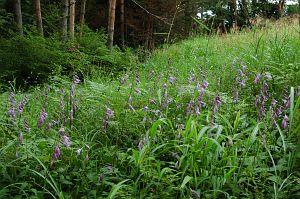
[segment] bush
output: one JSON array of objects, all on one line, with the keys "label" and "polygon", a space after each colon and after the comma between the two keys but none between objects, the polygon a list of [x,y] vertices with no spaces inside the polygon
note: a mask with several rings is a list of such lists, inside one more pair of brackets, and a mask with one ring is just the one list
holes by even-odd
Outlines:
[{"label": "bush", "polygon": [[16,86],[25,88],[29,85],[36,85],[44,82],[54,75],[61,75],[72,76],[76,73],[82,76],[93,74],[97,70],[106,71],[104,73],[115,74],[128,68],[135,64],[135,59],[130,51],[121,52],[116,46],[111,54],[106,47],[106,38],[103,32],[100,31],[95,33],[87,29],[83,36],[73,42],[61,43],[57,38],[45,38],[37,36],[28,35],[24,37],[14,35],[8,39],[0,38],[0,46],[2,46],[0,50],[0,74],[1,82],[5,84],[9,81],[16,81]]}]

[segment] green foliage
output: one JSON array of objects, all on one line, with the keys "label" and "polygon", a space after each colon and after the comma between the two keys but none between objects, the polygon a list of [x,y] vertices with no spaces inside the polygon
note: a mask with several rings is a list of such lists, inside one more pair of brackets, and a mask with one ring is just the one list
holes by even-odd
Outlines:
[{"label": "green foliage", "polygon": [[[231,35],[225,37],[195,38],[158,50],[143,64],[143,68],[132,69],[115,79],[97,75],[86,77],[85,82],[70,81],[59,76],[53,76],[48,86],[36,87],[25,93],[7,92],[0,95],[0,174],[0,198],[20,197],[41,198],[285,198],[297,198],[300,191],[298,183],[300,178],[298,141],[299,137],[300,93],[299,84],[299,38],[293,26],[282,30],[276,29]],[[89,38],[106,40],[92,33],[81,40],[66,45],[73,57],[66,56],[63,63],[77,63],[74,57],[91,55],[104,62],[114,63],[107,57],[97,57],[105,50],[93,51],[101,42],[91,47]],[[255,105],[256,97],[265,94],[264,106]],[[39,126],[41,112],[48,112],[44,122]],[[56,159],[54,155],[56,146],[60,146],[60,156]],[[275,108],[282,108],[279,116],[275,118],[273,112]],[[69,147],[65,142],[63,136],[68,136],[72,142]],[[209,85],[201,95],[204,81],[208,81]],[[286,127],[283,122],[285,114],[289,118]],[[257,73],[261,74],[260,80],[254,83]],[[240,84],[243,77],[245,81],[245,88]],[[23,132],[23,139],[20,144],[20,132]],[[79,70],[83,70],[86,65],[82,64]],[[271,100],[277,100],[276,106]],[[236,100],[236,90],[239,94]]]},{"label": "green foliage", "polygon": [[110,54],[106,46],[106,39],[103,32],[95,33],[87,29],[83,36],[74,42],[63,43],[55,38],[43,38],[38,36],[30,35],[23,37],[14,35],[12,38],[0,38],[0,44],[2,47],[0,50],[0,74],[1,82],[3,83],[16,80],[16,85],[23,87],[42,83],[46,81],[51,77],[58,75],[64,75],[71,76],[74,74],[89,75],[95,71],[101,71],[106,74],[114,75],[123,70],[126,70],[136,64],[135,59],[129,50],[123,52],[115,46],[113,53]]}]

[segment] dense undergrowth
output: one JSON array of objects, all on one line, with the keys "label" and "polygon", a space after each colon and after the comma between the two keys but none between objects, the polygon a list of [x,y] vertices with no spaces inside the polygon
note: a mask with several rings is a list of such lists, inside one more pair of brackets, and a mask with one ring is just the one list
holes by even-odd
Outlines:
[{"label": "dense undergrowth", "polygon": [[41,37],[29,31],[26,36],[20,36],[14,33],[10,33],[9,37],[0,37],[0,91],[9,88],[10,84],[19,89],[27,89],[31,86],[41,85],[53,77],[58,76],[72,77],[76,73],[81,79],[86,76],[96,73],[101,73],[113,77],[120,72],[125,71],[136,65],[137,62],[134,55],[128,50],[122,51],[116,46],[110,54],[106,44],[107,40],[103,31],[94,32],[85,27],[83,36],[79,36],[73,41],[61,42],[59,36],[54,34],[48,37]]},{"label": "dense undergrowth", "polygon": [[160,198],[298,198],[300,193],[299,153],[297,149],[300,129],[300,42],[299,29],[295,26],[285,26],[278,24],[267,29],[234,35],[193,38],[156,51],[145,63],[113,80],[108,77],[94,76],[86,77],[85,82],[79,82],[75,75],[72,82],[56,76],[47,85],[34,88],[24,94],[13,89],[1,95],[0,106],[0,166],[1,170],[0,187],[0,198]]}]

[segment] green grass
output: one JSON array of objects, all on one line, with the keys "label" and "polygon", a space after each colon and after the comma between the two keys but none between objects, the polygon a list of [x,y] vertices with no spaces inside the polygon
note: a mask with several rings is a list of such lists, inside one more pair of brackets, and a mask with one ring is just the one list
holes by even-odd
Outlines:
[{"label": "green grass", "polygon": [[[113,79],[100,76],[92,76],[76,86],[75,98],[71,97],[72,82],[56,77],[43,87],[37,87],[25,93],[16,93],[14,106],[8,100],[9,93],[0,94],[0,198],[183,198],[297,198],[300,193],[299,155],[296,149],[299,138],[300,122],[300,99],[299,95],[300,75],[300,40],[299,29],[296,25],[286,26],[278,24],[267,29],[240,33],[233,35],[192,38],[158,50],[144,63],[128,73],[128,79],[121,84],[126,75]],[[18,102],[27,99],[22,113],[17,113],[16,119],[7,116],[8,111],[12,105],[17,109]],[[58,132],[64,126],[64,134],[70,137],[72,144],[68,149],[62,144],[62,135]],[[38,122],[43,106],[48,114],[42,127],[38,129]],[[55,145],[60,146],[61,154],[57,160],[53,159]],[[200,90],[204,81],[210,83],[202,96]],[[282,113],[274,120],[274,112],[282,105]],[[289,118],[288,126],[283,128],[283,119],[286,114]],[[262,94],[266,97],[255,106],[256,98]],[[261,76],[260,82],[254,85],[254,79],[259,72]],[[78,105],[72,120],[70,116],[74,104]],[[19,143],[20,130],[23,134],[23,143]],[[113,116],[105,113],[110,109],[114,112]],[[30,129],[27,133],[24,123],[28,123]],[[277,99],[277,104],[272,106],[272,99]],[[260,108],[265,109],[259,119]],[[245,79],[245,88],[239,84]],[[52,123],[52,127],[48,128],[48,123]],[[285,103],[289,96],[290,103]],[[220,105],[217,97],[221,99]],[[64,106],[60,105],[63,100]]]}]

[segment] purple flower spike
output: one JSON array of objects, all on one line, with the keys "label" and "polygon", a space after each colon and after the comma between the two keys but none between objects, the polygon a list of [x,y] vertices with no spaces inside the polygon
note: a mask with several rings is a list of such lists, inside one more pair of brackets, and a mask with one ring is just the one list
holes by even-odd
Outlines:
[{"label": "purple flower spike", "polygon": [[23,136],[22,131],[20,131],[19,140],[20,145],[22,145],[23,141]]},{"label": "purple flower spike", "polygon": [[108,167],[107,167],[110,172],[113,172],[113,169],[112,164],[109,164]]},{"label": "purple flower spike", "polygon": [[128,101],[129,104],[132,104],[132,96],[130,94]]},{"label": "purple flower spike", "polygon": [[147,112],[149,109],[146,105],[143,109],[144,112]]},{"label": "purple flower spike", "polygon": [[48,114],[44,111],[46,110],[44,108],[43,111],[41,113],[40,117],[38,121],[38,126],[40,129],[43,125],[46,119]]},{"label": "purple flower spike", "polygon": [[288,121],[289,119],[287,115],[285,115],[282,122],[282,126],[285,130],[286,129],[288,125]]},{"label": "purple flower spike", "polygon": [[260,81],[261,75],[262,74],[258,73],[255,78],[254,80],[254,84],[256,84]]},{"label": "purple flower spike", "polygon": [[265,76],[267,79],[268,80],[272,80],[272,78],[271,74],[267,73],[266,72]]},{"label": "purple flower spike", "polygon": [[24,107],[24,103],[22,102],[20,102],[18,106],[18,112],[21,113],[23,112]]},{"label": "purple flower spike", "polygon": [[141,93],[141,90],[138,88],[136,88],[135,91],[138,95],[139,94]]},{"label": "purple flower spike", "polygon": [[202,85],[205,90],[208,86],[210,84],[206,81],[204,81]]},{"label": "purple flower spike", "polygon": [[107,107],[106,110],[106,115],[108,119],[113,118],[114,118],[114,113],[111,109]]},{"label": "purple flower spike", "polygon": [[60,145],[56,145],[54,151],[52,158],[52,161],[55,161],[60,157],[61,153],[59,146]]},{"label": "purple flower spike", "polygon": [[174,84],[176,80],[176,77],[170,76],[169,78],[169,82],[172,84]]},{"label": "purple flower spike", "polygon": [[89,156],[87,152],[85,159],[87,162],[89,160]]},{"label": "purple flower spike", "polygon": [[221,104],[221,100],[220,95],[217,95],[216,99],[215,97],[216,103],[216,105],[220,106]]},{"label": "purple flower spike", "polygon": [[245,81],[243,78],[240,83],[241,87],[244,88],[246,86]]},{"label": "purple flower spike", "polygon": [[58,132],[59,134],[63,136],[65,131],[64,127],[61,127]]},{"label": "purple flower spike", "polygon": [[16,103],[15,100],[15,95],[12,91],[9,96],[9,101],[8,99],[10,107],[10,108],[7,114],[9,118],[10,117],[12,117],[15,121],[16,117],[15,104]]},{"label": "purple flower spike", "polygon": [[63,142],[62,142],[65,147],[68,148],[70,147],[71,143],[71,141],[69,137],[65,135],[63,135],[62,138],[63,138]]}]

